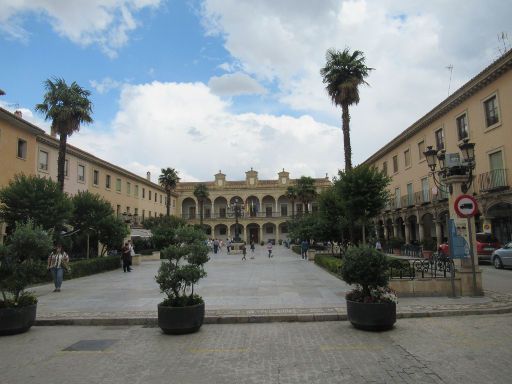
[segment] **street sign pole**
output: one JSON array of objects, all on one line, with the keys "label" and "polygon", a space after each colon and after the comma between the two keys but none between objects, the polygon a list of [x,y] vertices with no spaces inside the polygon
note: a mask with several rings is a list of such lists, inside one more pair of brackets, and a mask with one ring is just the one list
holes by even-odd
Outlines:
[{"label": "street sign pole", "polygon": [[473,240],[472,242],[473,237],[472,232],[472,226],[470,221],[470,217],[467,217],[467,223],[470,247],[470,256],[472,273],[473,287],[473,296],[477,296],[477,288],[476,273],[476,269],[474,257]]}]

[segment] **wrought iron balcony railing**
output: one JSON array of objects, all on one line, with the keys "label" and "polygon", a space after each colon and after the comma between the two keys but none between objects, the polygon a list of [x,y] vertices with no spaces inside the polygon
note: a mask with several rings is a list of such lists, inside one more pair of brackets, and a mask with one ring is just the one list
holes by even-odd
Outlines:
[{"label": "wrought iron balcony railing", "polygon": [[510,187],[509,186],[507,180],[507,169],[495,169],[478,175],[478,192],[488,192],[506,189]]}]

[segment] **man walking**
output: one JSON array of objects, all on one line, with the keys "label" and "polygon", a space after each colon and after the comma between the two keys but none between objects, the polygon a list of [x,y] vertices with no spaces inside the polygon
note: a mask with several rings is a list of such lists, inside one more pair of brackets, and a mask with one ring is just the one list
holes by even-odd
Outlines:
[{"label": "man walking", "polygon": [[273,257],[272,254],[272,250],[273,246],[271,241],[269,240],[267,245],[268,255],[269,258]]},{"label": "man walking", "polygon": [[307,252],[309,248],[309,246],[308,242],[304,239],[301,244],[301,257],[303,260],[307,260]]}]

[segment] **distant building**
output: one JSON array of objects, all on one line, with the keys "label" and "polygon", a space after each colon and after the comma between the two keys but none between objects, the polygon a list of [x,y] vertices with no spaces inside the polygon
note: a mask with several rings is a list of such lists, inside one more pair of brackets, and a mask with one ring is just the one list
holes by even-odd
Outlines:
[{"label": "distant building", "polygon": [[379,236],[385,239],[396,237],[404,239],[408,243],[432,239],[439,243],[447,238],[446,219],[448,212],[448,196],[433,184],[423,153],[428,146],[451,153],[459,152],[458,145],[466,138],[475,144],[476,166],[472,192],[479,203],[479,213],[476,217],[477,231],[491,231],[502,243],[512,240],[512,193],[510,189],[512,162],[512,51],[509,51],[482,71],[433,109],[367,159],[365,163],[373,165],[393,178],[390,187],[392,199],[376,220]]}]

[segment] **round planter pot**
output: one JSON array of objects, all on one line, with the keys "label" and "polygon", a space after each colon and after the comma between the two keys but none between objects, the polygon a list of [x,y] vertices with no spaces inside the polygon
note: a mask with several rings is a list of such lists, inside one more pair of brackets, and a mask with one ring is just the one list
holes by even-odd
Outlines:
[{"label": "round planter pot", "polygon": [[158,306],[158,324],[164,333],[169,334],[184,334],[197,332],[203,323],[205,311],[205,304],[201,303],[193,306],[183,307],[176,307],[164,306],[160,304]]},{"label": "round planter pot", "polygon": [[347,306],[347,313],[348,319],[355,328],[372,331],[384,331],[392,328],[396,321],[396,303],[364,303],[346,300]]},{"label": "round planter pot", "polygon": [[0,308],[0,335],[11,335],[21,333],[28,331],[35,322],[36,317],[37,303],[29,306],[13,308]]}]

